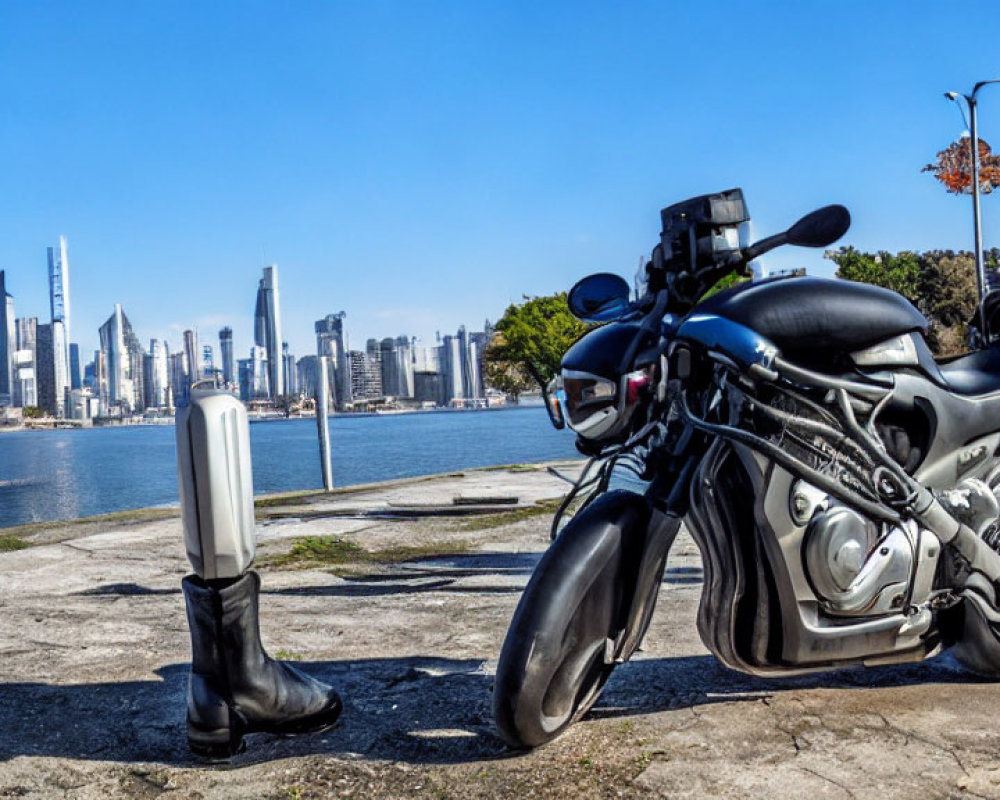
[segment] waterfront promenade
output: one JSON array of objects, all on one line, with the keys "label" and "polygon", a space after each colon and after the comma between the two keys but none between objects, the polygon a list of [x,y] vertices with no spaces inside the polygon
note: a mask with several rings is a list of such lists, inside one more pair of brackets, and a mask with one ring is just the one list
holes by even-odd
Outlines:
[{"label": "waterfront promenade", "polygon": [[[694,626],[702,573],[695,544],[683,533],[674,549],[646,650],[617,671],[592,714],[549,747],[527,755],[508,753],[492,729],[490,690],[495,663],[508,621],[537,557],[547,545],[550,511],[567,486],[540,466],[478,470],[321,493],[269,497],[258,501],[263,638],[272,655],[293,660],[341,689],[347,703],[341,726],[325,734],[291,739],[257,735],[229,766],[198,764],[187,755],[183,719],[189,648],[179,579],[188,571],[176,509],[156,509],[113,517],[0,531],[31,546],[0,555],[0,798],[263,798],[295,800],[324,797],[515,798],[778,796],[823,798],[996,797],[1000,792],[999,686],[973,679],[949,661],[765,682],[727,671],[705,652]],[[581,462],[560,465],[572,473]]]}]

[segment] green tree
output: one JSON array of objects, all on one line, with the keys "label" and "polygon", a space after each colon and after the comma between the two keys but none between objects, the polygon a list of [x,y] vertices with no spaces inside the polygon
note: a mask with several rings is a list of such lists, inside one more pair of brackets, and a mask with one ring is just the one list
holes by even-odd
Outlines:
[{"label": "green tree", "polygon": [[902,295],[916,304],[920,296],[920,263],[918,254],[905,251],[894,255],[888,252],[868,253],[859,251],[852,247],[842,247],[834,251],[827,251],[824,256],[837,264],[837,276],[845,279],[867,283],[889,289]]},{"label": "green tree", "polygon": [[25,418],[39,418],[43,417],[43,412],[39,407],[35,406],[24,406],[22,413]]},{"label": "green tree", "polygon": [[506,342],[502,333],[497,332],[484,354],[484,376],[486,383],[501,392],[514,398],[516,404],[521,394],[529,390],[535,385],[535,381],[525,370],[523,366],[514,362],[495,357],[497,353],[503,353]]},{"label": "green tree", "polygon": [[569,347],[588,330],[588,326],[573,317],[568,308],[566,292],[551,296],[539,297],[524,297],[525,303],[509,306],[496,325],[497,335],[483,354],[487,370],[510,376],[516,381],[516,375],[529,376],[540,384],[545,384],[558,373],[562,356]]},{"label": "green tree", "polygon": [[927,251],[920,254],[920,280],[918,306],[928,319],[930,326],[927,337],[932,350],[939,355],[954,355],[967,351],[968,323],[976,311],[978,294],[975,270],[975,260],[971,252],[955,252],[950,251]]},{"label": "green tree", "polygon": [[723,277],[704,294],[699,300],[703,300],[719,292],[737,285],[751,279],[738,273],[734,272]]}]

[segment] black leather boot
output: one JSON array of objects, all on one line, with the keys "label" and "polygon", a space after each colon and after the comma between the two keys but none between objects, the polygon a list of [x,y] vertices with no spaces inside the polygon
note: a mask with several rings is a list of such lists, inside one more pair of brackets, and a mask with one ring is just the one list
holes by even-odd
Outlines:
[{"label": "black leather boot", "polygon": [[338,694],[329,686],[304,674],[286,663],[273,660],[265,651],[260,640],[258,616],[259,575],[251,571],[226,585],[189,575],[182,581],[192,642],[192,663],[187,702],[187,732],[190,749],[197,755],[212,758],[226,758],[241,751],[243,735],[254,732],[292,734],[322,731],[332,726],[341,713],[342,703]]}]

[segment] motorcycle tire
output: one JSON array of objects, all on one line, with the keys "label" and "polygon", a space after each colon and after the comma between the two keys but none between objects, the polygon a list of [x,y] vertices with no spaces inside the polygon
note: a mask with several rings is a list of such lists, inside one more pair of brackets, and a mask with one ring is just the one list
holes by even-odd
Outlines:
[{"label": "motorcycle tire", "polygon": [[645,498],[622,490],[604,494],[569,522],[536,566],[517,607],[500,654],[494,688],[494,716],[501,735],[511,747],[519,749],[538,747],[551,741],[592,707],[615,667],[607,657],[608,649],[627,622],[635,571],[651,515]]}]

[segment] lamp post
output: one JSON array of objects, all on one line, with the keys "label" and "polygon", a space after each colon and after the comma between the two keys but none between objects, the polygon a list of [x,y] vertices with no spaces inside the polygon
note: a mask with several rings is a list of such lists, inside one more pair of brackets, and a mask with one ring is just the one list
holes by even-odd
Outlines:
[{"label": "lamp post", "polygon": [[[972,187],[974,226],[974,252],[978,293],[980,302],[980,314],[983,314],[982,303],[987,285],[983,255],[981,222],[979,177],[980,165],[977,113],[977,93],[985,85],[1000,82],[1000,78],[977,82],[970,93],[966,95],[952,91],[944,93],[946,98],[957,103],[959,97],[963,97],[969,109],[969,124],[972,153]],[[982,336],[986,338],[985,317],[980,318],[980,331]]]}]

